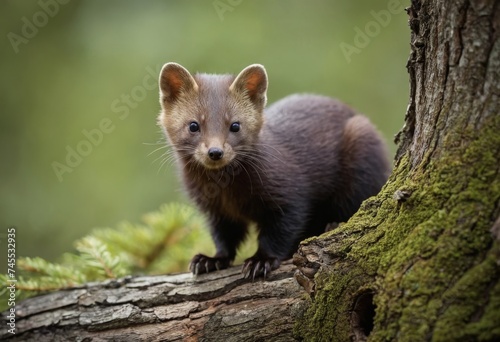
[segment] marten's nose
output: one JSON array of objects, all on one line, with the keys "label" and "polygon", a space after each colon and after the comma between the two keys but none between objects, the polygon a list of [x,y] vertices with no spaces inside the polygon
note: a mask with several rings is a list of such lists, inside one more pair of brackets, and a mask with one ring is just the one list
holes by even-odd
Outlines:
[{"label": "marten's nose", "polygon": [[210,149],[209,147],[208,154],[209,158],[215,161],[220,160],[223,156],[223,150],[217,147],[211,147]]}]

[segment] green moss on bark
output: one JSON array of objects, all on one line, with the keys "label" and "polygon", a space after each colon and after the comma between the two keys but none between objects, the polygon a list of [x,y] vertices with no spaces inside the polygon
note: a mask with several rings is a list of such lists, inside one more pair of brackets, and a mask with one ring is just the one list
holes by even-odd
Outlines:
[{"label": "green moss on bark", "polygon": [[[347,256],[316,274],[317,293],[303,321],[298,323],[297,331],[305,340],[318,341],[324,340],[345,341],[353,334],[349,319],[353,304],[353,296],[361,287],[373,289],[376,294],[374,298],[376,306],[375,326],[368,339],[374,341],[402,341],[489,340],[500,337],[500,290],[499,243],[491,237],[490,229],[495,219],[493,215],[500,200],[500,179],[499,175],[500,155],[500,117],[490,120],[481,133],[472,130],[461,133],[463,144],[443,145],[438,158],[409,171],[408,158],[403,157],[396,166],[391,178],[378,196],[365,201],[360,210],[349,222],[319,239],[334,241],[324,253]],[[395,190],[404,190],[412,193],[407,201],[400,203],[393,199]],[[315,244],[314,238],[304,243]]]}]

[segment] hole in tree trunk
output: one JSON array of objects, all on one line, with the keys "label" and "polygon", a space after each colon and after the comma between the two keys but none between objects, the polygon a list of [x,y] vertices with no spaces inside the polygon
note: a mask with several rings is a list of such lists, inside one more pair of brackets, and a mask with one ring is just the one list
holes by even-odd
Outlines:
[{"label": "hole in tree trunk", "polygon": [[364,341],[368,336],[372,330],[374,325],[375,310],[376,306],[373,302],[374,293],[372,290],[368,290],[361,293],[355,298],[353,310],[351,316],[351,325],[357,341]]}]

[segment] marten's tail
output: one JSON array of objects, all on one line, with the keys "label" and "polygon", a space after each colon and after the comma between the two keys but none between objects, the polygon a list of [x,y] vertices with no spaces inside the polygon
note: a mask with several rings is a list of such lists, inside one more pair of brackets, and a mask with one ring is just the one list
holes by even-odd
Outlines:
[{"label": "marten's tail", "polygon": [[390,167],[386,145],[382,138],[368,118],[360,115],[356,115],[348,120],[345,124],[339,153],[340,171],[345,182],[342,188],[342,194],[343,201],[337,204],[344,218],[340,221],[345,221],[357,211],[360,205],[365,199],[378,193],[387,180],[390,171]]}]

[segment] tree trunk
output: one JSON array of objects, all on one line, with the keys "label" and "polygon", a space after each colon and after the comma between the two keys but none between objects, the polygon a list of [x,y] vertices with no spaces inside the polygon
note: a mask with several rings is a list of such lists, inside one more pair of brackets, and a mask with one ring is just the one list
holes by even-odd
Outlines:
[{"label": "tree trunk", "polygon": [[8,332],[6,313],[2,315],[0,340],[19,341],[169,341],[292,341],[294,318],[301,315],[307,302],[305,292],[293,278],[293,265],[289,262],[270,275],[267,281],[250,282],[243,279],[240,266],[194,278],[191,274],[184,274],[149,277],[131,277],[99,284],[90,284],[85,287],[51,293],[29,299],[16,305],[16,335]]},{"label": "tree trunk", "polygon": [[[396,139],[399,144],[393,173],[379,195],[364,202],[360,210],[349,222],[322,236],[304,241],[293,261],[300,268],[295,277],[305,290],[299,288],[292,277],[293,265],[286,264],[273,273],[269,281],[250,282],[242,280],[238,267],[193,279],[188,275],[131,278],[54,293],[30,299],[17,305],[16,335],[11,336],[3,328],[0,338],[43,341],[72,340],[98,341],[173,340],[282,341],[302,340],[363,341],[445,341],[500,340],[500,117],[498,113],[500,89],[500,0],[413,0],[409,11],[411,34],[411,54],[408,63],[410,78],[410,99],[404,127]],[[4,314],[0,323],[5,328],[8,322]]]},{"label": "tree trunk", "polygon": [[500,89],[500,0],[422,1],[414,0],[408,10],[411,33],[411,54],[407,65],[410,76],[410,101],[406,115],[406,124],[396,138],[399,145],[393,173],[379,195],[364,202],[360,210],[349,222],[325,236],[309,240],[302,244],[294,260],[300,269],[299,280],[315,298],[295,331],[306,340],[323,340],[327,337],[333,341],[363,340],[378,341],[500,341],[500,118],[498,114]]}]

